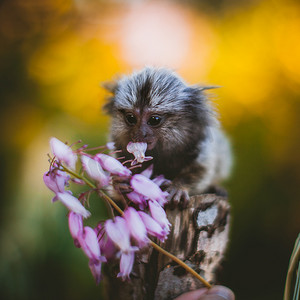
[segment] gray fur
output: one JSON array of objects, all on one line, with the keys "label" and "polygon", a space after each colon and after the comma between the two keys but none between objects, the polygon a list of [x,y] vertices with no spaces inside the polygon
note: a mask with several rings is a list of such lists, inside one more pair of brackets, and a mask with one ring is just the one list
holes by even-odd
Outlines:
[{"label": "gray fur", "polygon": [[[199,87],[187,85],[178,75],[168,69],[148,67],[129,76],[124,76],[110,90],[113,94],[106,106],[107,111],[112,115],[111,136],[117,147],[122,149],[126,157],[126,145],[131,141],[142,141],[155,146],[146,153],[154,157],[154,174],[162,174],[171,179],[178,190],[187,189],[192,193],[200,193],[224,179],[229,175],[231,161],[230,144],[220,129],[216,115],[203,91],[212,87]],[[159,127],[148,126],[147,118],[153,115],[159,115],[163,120]],[[138,122],[135,126],[126,123],[125,117],[128,112],[136,116]]]}]

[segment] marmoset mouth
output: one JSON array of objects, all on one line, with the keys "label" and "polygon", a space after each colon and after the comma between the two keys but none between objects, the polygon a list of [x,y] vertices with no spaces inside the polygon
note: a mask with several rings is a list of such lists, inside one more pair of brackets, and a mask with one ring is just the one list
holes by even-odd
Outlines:
[{"label": "marmoset mouth", "polygon": [[151,150],[153,150],[156,145],[156,140],[152,139],[153,140],[141,139],[132,139],[132,142],[135,143],[145,143],[147,144],[147,148],[146,151]]},{"label": "marmoset mouth", "polygon": [[154,141],[150,141],[152,142],[147,142],[147,150],[154,150],[152,149],[156,146],[156,142]]}]

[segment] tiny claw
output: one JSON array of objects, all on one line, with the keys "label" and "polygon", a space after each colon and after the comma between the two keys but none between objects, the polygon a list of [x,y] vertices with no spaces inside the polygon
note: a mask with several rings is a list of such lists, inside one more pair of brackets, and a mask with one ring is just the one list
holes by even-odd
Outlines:
[{"label": "tiny claw", "polygon": [[167,197],[168,202],[167,203],[168,207],[172,210],[175,209],[176,206],[174,202],[173,203],[173,198],[176,193],[177,189],[173,186],[171,185],[170,187],[165,190],[170,194]]},{"label": "tiny claw", "polygon": [[185,188],[172,185],[166,189],[169,194],[168,198],[170,205],[170,209],[173,209],[178,206],[179,207],[182,209],[187,207],[190,198],[189,197],[188,190]]},{"label": "tiny claw", "polygon": [[178,206],[180,202],[182,195],[182,190],[180,189],[178,189],[174,195],[172,200],[175,205]]},{"label": "tiny claw", "polygon": [[171,186],[172,182],[170,180],[166,179],[161,183],[161,185],[160,186],[162,190],[166,190],[167,189]]},{"label": "tiny claw", "polygon": [[182,190],[181,203],[180,201],[181,205],[181,208],[184,209],[188,206],[190,198],[187,190],[185,189]]}]

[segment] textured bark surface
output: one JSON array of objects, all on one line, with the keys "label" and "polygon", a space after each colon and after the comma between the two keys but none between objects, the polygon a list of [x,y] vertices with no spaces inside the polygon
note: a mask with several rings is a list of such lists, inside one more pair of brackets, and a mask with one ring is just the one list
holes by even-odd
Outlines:
[{"label": "textured bark surface", "polygon": [[[230,206],[226,198],[212,194],[205,194],[192,197],[187,208],[183,210],[177,208],[173,210],[167,210],[168,219],[172,225],[171,231],[165,243],[159,243],[162,247],[182,260],[191,267],[208,281],[211,283],[216,283],[216,272],[220,266],[225,252],[228,241],[230,213],[229,215]],[[135,299],[160,300],[173,299],[183,293],[203,286],[201,282],[187,272],[167,257],[159,253],[155,249],[148,248],[137,254],[133,271],[130,281],[123,282],[115,277],[120,268],[117,264],[109,269],[109,275],[106,280],[108,295],[108,299]]]}]

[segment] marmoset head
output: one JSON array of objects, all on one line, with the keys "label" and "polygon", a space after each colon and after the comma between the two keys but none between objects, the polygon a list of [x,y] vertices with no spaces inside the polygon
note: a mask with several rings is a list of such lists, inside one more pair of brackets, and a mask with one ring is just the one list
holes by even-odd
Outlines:
[{"label": "marmoset head", "polygon": [[148,149],[165,153],[170,152],[174,152],[179,153],[188,147],[189,149],[196,148],[199,141],[202,138],[206,128],[215,122],[214,114],[203,93],[203,90],[213,87],[203,87],[189,86],[173,72],[169,70],[160,68],[147,68],[134,74],[122,78],[108,88],[113,93],[105,107],[108,112],[112,115],[111,138],[116,144],[116,148],[126,149],[128,142],[146,142],[148,145]]}]

